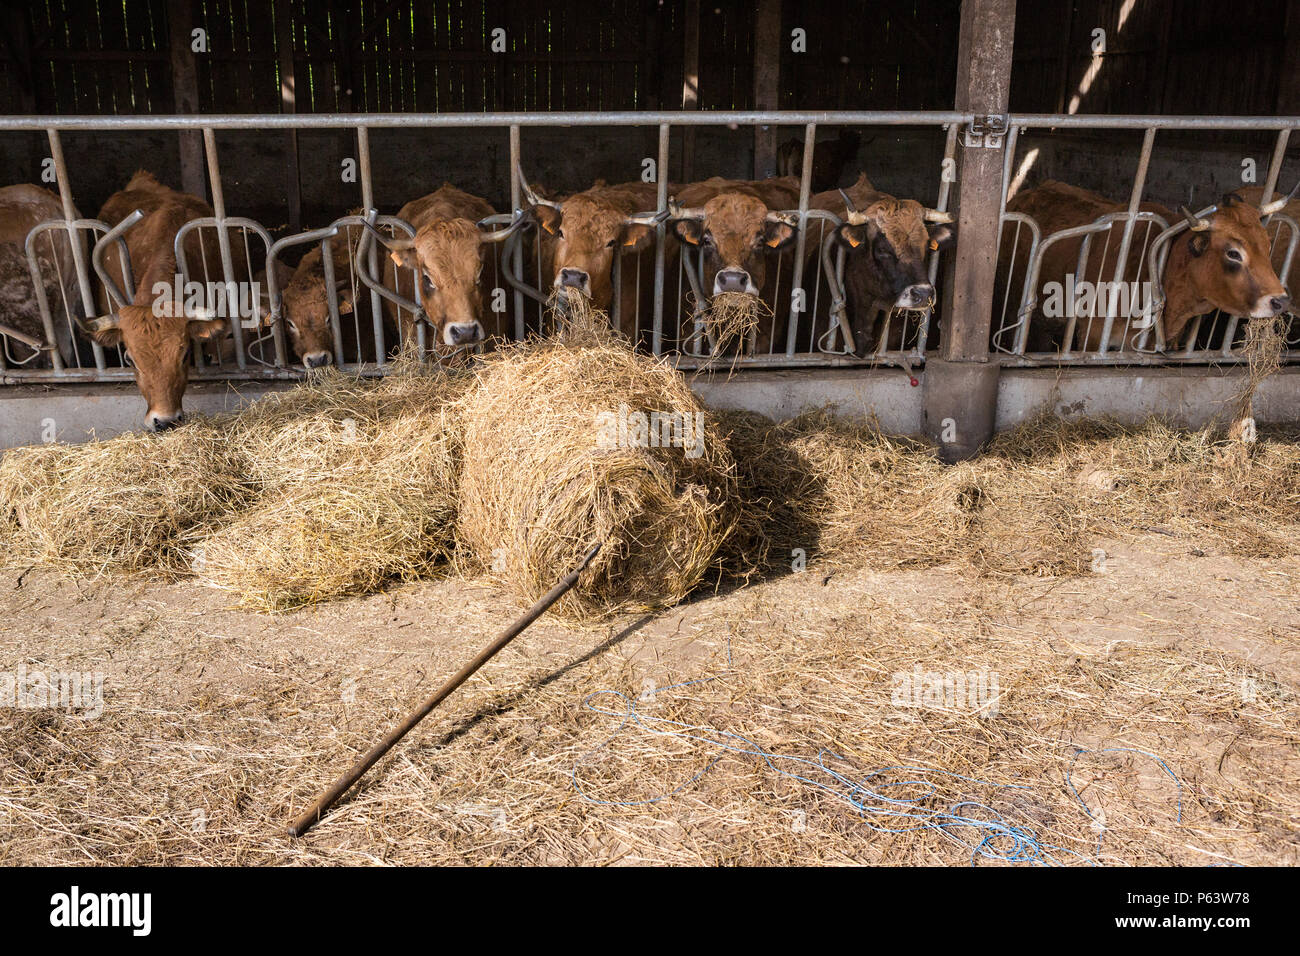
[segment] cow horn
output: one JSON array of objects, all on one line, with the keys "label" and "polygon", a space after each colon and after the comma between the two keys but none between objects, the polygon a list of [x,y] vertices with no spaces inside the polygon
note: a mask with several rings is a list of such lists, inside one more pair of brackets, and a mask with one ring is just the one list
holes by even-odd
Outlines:
[{"label": "cow horn", "polygon": [[858,212],[856,206],[850,197],[843,188],[839,188],[838,190],[846,205],[846,209],[850,213]]},{"label": "cow horn", "polygon": [[539,205],[548,206],[557,210],[562,209],[561,204],[539,197],[526,180],[520,167],[517,171],[517,175],[523,192],[530,205],[536,206]]},{"label": "cow horn", "polygon": [[120,317],[116,312],[103,316],[75,320],[82,331],[89,334],[111,330],[120,326]]},{"label": "cow horn", "polygon": [[791,211],[777,211],[773,210],[766,214],[765,219],[770,222],[777,222],[794,227],[798,227],[800,220],[800,214],[797,210]]},{"label": "cow horn", "polygon": [[501,242],[517,231],[524,221],[522,216],[517,215],[504,229],[497,230],[493,229],[491,224],[484,220],[479,221],[477,225],[480,231],[480,242],[491,243]]},{"label": "cow horn", "polygon": [[1285,197],[1260,206],[1260,213],[1265,216],[1274,214],[1282,211],[1289,202],[1295,198],[1300,189],[1300,180],[1296,184],[1292,189]]},{"label": "cow horn", "polygon": [[376,237],[380,244],[391,252],[404,252],[413,249],[415,244],[413,239],[398,239],[394,237],[387,236],[368,221],[363,220],[362,225]]},{"label": "cow horn", "polygon": [[625,220],[626,224],[631,225],[657,225],[669,218],[670,213],[668,209],[659,212],[642,214],[630,216]]},{"label": "cow horn", "polygon": [[677,203],[675,199],[670,198],[668,201],[668,209],[669,217],[673,219],[703,219],[706,211],[701,207],[684,207]]},{"label": "cow horn", "polygon": [[951,214],[947,212],[929,208],[926,208],[924,212],[924,221],[929,223],[944,224],[952,224],[954,220]]},{"label": "cow horn", "polygon": [[1199,232],[1209,230],[1211,226],[1209,219],[1198,218],[1185,206],[1179,206],[1179,211],[1186,221],[1188,225],[1189,230]]}]

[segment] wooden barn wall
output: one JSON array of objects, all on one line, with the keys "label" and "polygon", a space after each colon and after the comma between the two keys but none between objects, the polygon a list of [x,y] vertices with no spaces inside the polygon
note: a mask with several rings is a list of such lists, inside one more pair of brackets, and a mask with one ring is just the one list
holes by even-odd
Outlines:
[{"label": "wooden barn wall", "polygon": [[[1185,0],[1035,0],[1018,4],[1010,103],[1012,111],[1037,112],[1221,115],[1268,115],[1295,110],[1294,80],[1283,82],[1288,59],[1300,56],[1300,5],[1294,0],[1233,0],[1229,3],[1196,3]],[[1105,53],[1093,54],[1094,30],[1105,30]]]},{"label": "wooden barn wall", "polygon": [[[0,112],[110,114],[171,112],[176,102],[169,59],[169,15],[207,31],[208,51],[196,57],[199,107],[212,112],[273,112],[282,109],[282,74],[292,65],[296,109],[305,112],[670,109],[681,104],[686,0],[322,0],[34,0],[4,4],[0,27]],[[1181,0],[1022,0],[1018,10],[1011,108],[1032,112],[1269,114],[1297,101],[1298,0],[1235,0],[1230,4]],[[781,7],[780,106],[785,109],[946,109],[952,104],[960,0],[821,0],[815,4],[786,0]],[[744,109],[754,106],[754,0],[701,0],[699,6],[700,109]],[[1094,58],[1091,33],[1106,30],[1106,53]],[[505,29],[507,53],[492,52],[492,30]],[[806,31],[807,52],[791,50],[791,30]]]}]

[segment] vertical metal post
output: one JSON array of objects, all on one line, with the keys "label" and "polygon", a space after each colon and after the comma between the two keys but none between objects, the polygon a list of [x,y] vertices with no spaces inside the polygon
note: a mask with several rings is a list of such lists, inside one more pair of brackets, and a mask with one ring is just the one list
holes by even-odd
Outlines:
[{"label": "vertical metal post", "polygon": [[[667,234],[667,224],[660,222],[656,228],[656,245],[652,323],[652,354],[658,355],[662,354],[662,335],[664,312],[665,269]],[[658,134],[658,157],[656,171],[656,184],[657,188],[656,211],[663,212],[667,207],[669,144],[669,126],[661,123]]]},{"label": "vertical metal post", "polygon": [[[522,208],[522,194],[519,176],[521,153],[520,127],[516,124],[509,127],[510,175],[510,189],[512,213],[518,213]],[[520,342],[525,338],[524,297],[522,291],[515,289],[514,294],[516,338]],[[523,242],[515,243],[513,268],[515,275],[522,279]],[[536,239],[540,251],[541,238],[539,234]],[[538,281],[540,287],[542,283],[540,275]]]},{"label": "vertical metal post", "polygon": [[1291,131],[1289,128],[1279,131],[1265,181],[1263,196],[1261,202],[1266,203],[1272,200],[1274,191],[1276,190],[1285,157]]},{"label": "vertical metal post", "polygon": [[[1135,217],[1139,210],[1152,152],[1156,128],[1149,128],[1145,132],[1137,170],[1131,191],[1115,269],[1113,276],[1113,288],[1123,281],[1135,225]],[[1099,354],[1105,354],[1109,349],[1109,343],[1115,318],[1108,303],[1103,320],[1102,335],[1098,350]],[[1127,321],[1124,328],[1127,332]]]},{"label": "vertical metal post", "polygon": [[[225,226],[226,210],[213,129],[206,126],[203,130],[203,140],[212,192],[212,204],[217,225],[218,241],[223,277],[227,290],[227,299],[237,287],[232,285],[235,281],[232,254],[229,236]],[[242,370],[247,366],[244,344],[242,323],[237,315],[231,325],[235,346],[237,367]]]},{"label": "vertical metal post", "polygon": [[[83,246],[80,230],[68,226],[67,235],[71,248],[85,315],[91,317],[96,316],[97,310],[93,287],[90,279],[88,256]],[[50,128],[47,133],[65,221],[70,224],[77,219],[77,212],[73,198],[59,132]],[[92,348],[97,370],[103,372],[106,368],[102,346],[92,340]]]},{"label": "vertical metal post", "polygon": [[816,125],[810,122],[805,128],[799,202],[799,230],[796,240],[787,335],[786,356],[793,356],[796,348],[800,305],[806,310],[808,297],[800,292],[803,279],[807,224],[806,215],[810,199],[816,132]]},{"label": "vertical metal post", "polygon": [[[363,210],[368,214],[369,210],[377,208],[374,202],[372,170],[368,128],[361,126],[357,127],[358,169],[361,183]],[[373,333],[375,338],[376,364],[382,368],[386,363],[386,347],[383,323],[383,304],[378,292],[371,288],[370,295]],[[371,242],[367,250],[367,266],[371,275],[382,281],[382,275],[377,271],[379,262],[378,242]],[[424,329],[420,320],[413,316],[421,359],[424,351]],[[360,354],[360,343],[358,343],[358,361],[365,360]],[[346,244],[347,238],[346,231],[342,238]],[[416,282],[418,296],[419,277]]]}]

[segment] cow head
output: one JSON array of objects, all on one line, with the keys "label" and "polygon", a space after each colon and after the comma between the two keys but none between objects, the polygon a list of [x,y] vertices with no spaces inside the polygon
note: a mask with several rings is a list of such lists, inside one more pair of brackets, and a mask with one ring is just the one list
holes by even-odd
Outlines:
[{"label": "cow head", "polygon": [[1262,219],[1285,206],[1286,198],[1256,208],[1234,193],[1227,193],[1207,218],[1198,218],[1183,206],[1179,208],[1188,224],[1187,236],[1173,243],[1164,279],[1166,302],[1164,322],[1166,341],[1175,341],[1191,316],[1216,309],[1247,318],[1270,318],[1285,312],[1291,302],[1272,266],[1270,244]]},{"label": "cow head", "polygon": [[935,291],[927,276],[926,261],[930,251],[951,247],[955,237],[950,214],[926,208],[914,200],[899,200],[886,196],[879,197],[862,210],[858,210],[849,196],[841,190],[847,208],[846,221],[836,229],[836,240],[848,251],[850,267],[860,269],[868,293],[875,299],[902,309],[924,309],[933,302]]},{"label": "cow head", "polygon": [[767,254],[784,248],[797,237],[797,216],[789,213],[770,211],[761,200],[742,192],[726,192],[712,198],[703,207],[687,209],[670,202],[670,228],[681,243],[704,250],[704,267],[701,279],[706,294],[718,295],[724,291],[758,295],[764,284]]},{"label": "cow head", "polygon": [[478,283],[483,264],[481,252],[484,244],[503,240],[517,229],[522,221],[518,219],[505,229],[492,231],[491,226],[457,218],[434,221],[422,227],[412,239],[392,239],[365,223],[388,251],[393,262],[398,266],[415,269],[420,286],[420,301],[425,316],[436,332],[438,341],[452,348],[468,348],[484,340],[485,334],[481,321],[482,306]]},{"label": "cow head", "polygon": [[146,305],[122,305],[115,314],[88,320],[84,329],[96,342],[109,347],[123,345],[133,367],[135,380],[147,403],[145,425],[151,431],[165,430],[179,424],[183,418],[182,399],[188,380],[191,339],[205,341],[223,336],[229,329],[229,322],[207,310],[159,298]]},{"label": "cow head", "polygon": [[[293,349],[308,369],[321,367],[331,362],[334,349],[334,339],[329,304],[328,290],[321,275],[312,271],[307,274],[300,274],[291,281],[282,294],[282,313],[289,331]],[[348,277],[344,275],[335,278],[339,315],[351,313],[353,309],[353,291]]]},{"label": "cow head", "polygon": [[665,216],[629,216],[612,204],[581,194],[560,203],[539,197],[520,174],[520,182],[529,206],[528,214],[550,246],[553,265],[552,288],[558,290],[573,288],[583,293],[597,309],[608,310],[613,299],[612,270],[615,255],[642,252],[654,242],[657,225]]}]

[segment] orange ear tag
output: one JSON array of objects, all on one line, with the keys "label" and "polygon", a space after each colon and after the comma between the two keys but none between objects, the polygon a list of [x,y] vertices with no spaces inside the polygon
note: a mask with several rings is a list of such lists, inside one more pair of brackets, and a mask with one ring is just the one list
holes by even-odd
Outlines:
[{"label": "orange ear tag", "polygon": [[937,251],[939,247],[939,243],[935,240],[931,239],[929,242],[929,249],[932,251]]}]

